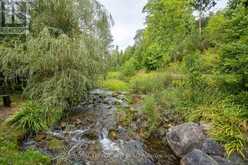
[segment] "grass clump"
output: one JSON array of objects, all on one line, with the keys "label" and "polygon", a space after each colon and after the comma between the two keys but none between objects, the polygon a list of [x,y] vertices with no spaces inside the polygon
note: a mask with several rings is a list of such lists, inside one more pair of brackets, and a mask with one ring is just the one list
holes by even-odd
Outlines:
[{"label": "grass clump", "polygon": [[247,120],[241,114],[247,113],[247,109],[241,107],[237,105],[232,104],[231,100],[223,98],[223,100],[219,100],[210,104],[206,104],[198,105],[195,109],[191,109],[186,116],[188,121],[205,121],[211,124],[212,128],[209,131],[209,135],[225,145],[225,149],[229,157],[232,153],[236,152],[245,157],[244,154],[245,149],[248,145],[248,137],[247,139],[248,131],[248,127]]},{"label": "grass clump", "polygon": [[56,121],[61,117],[62,111],[56,110],[52,110],[38,103],[30,101],[27,101],[27,102],[22,105],[21,104],[20,110],[13,115],[13,116],[8,119],[8,123],[27,132],[28,133],[33,133],[43,130],[47,129],[50,125]]},{"label": "grass clump", "polygon": [[106,80],[102,82],[102,86],[103,88],[115,91],[125,91],[129,90],[129,84],[121,80],[115,79],[108,79],[110,80]]}]

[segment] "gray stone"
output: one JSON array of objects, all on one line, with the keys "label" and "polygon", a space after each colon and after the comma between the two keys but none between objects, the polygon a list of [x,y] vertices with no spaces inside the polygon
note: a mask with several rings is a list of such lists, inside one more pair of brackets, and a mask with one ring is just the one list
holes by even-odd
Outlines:
[{"label": "gray stone", "polygon": [[181,159],[180,164],[181,165],[218,165],[218,163],[212,158],[206,154],[201,151],[197,149],[194,149],[193,151],[187,154]]},{"label": "gray stone", "polygon": [[193,123],[187,123],[171,128],[167,134],[166,137],[169,145],[173,151],[177,156],[182,157],[189,152],[196,148],[198,149],[202,147],[201,146],[203,142],[206,138],[201,127],[197,124]]},{"label": "gray stone", "polygon": [[219,144],[215,141],[211,139],[206,139],[203,143],[201,149],[203,152],[209,155],[218,156],[224,157],[225,153],[224,147],[223,146]]},{"label": "gray stone", "polygon": [[219,156],[212,156],[213,159],[217,162],[218,162],[219,165],[234,165],[231,161]]},{"label": "gray stone", "polygon": [[229,158],[233,163],[235,165],[248,165],[248,161],[247,157],[245,158],[244,158],[239,154],[236,152],[232,154],[231,154]]}]

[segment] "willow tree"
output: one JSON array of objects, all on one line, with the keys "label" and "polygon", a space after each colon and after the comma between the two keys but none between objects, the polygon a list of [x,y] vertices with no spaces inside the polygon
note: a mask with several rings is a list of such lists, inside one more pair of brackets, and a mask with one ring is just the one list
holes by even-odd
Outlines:
[{"label": "willow tree", "polygon": [[33,33],[37,34],[42,31],[44,27],[48,27],[51,32],[57,35],[63,33],[68,35],[74,37],[83,32],[86,32],[96,37],[109,44],[111,40],[111,37],[109,27],[113,22],[110,13],[106,10],[102,4],[95,0],[35,0],[31,6],[31,25]]},{"label": "willow tree", "polygon": [[[27,39],[27,42],[13,49],[5,49],[5,53],[0,54],[3,58],[0,59],[1,69],[6,77],[10,77],[14,75],[19,76],[25,76],[26,80],[26,85],[24,89],[24,94],[31,99],[38,101],[43,104],[50,107],[60,107],[65,110],[78,103],[86,94],[88,90],[94,86],[96,78],[104,71],[104,63],[105,57],[108,53],[108,49],[111,39],[109,27],[111,26],[111,16],[99,2],[90,0],[37,0],[32,2],[31,7],[31,32]],[[16,65],[11,65],[14,61]],[[14,67],[19,65],[19,68]]]}]

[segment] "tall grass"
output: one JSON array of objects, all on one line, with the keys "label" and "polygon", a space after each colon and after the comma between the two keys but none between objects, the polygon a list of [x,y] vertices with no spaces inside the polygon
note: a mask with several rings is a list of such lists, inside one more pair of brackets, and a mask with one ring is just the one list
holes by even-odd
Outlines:
[{"label": "tall grass", "polygon": [[179,79],[181,78],[176,75],[170,74],[171,73],[153,72],[148,73],[140,72],[139,73],[132,77],[131,76],[130,82],[131,90],[136,93],[139,93],[146,94],[158,92],[162,90],[171,86],[172,86],[172,82],[177,79]]}]

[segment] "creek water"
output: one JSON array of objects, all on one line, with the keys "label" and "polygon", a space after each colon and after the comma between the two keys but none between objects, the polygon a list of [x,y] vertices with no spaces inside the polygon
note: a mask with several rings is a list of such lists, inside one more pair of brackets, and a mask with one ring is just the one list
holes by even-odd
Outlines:
[{"label": "creek water", "polygon": [[117,105],[126,108],[129,106],[123,93],[115,94],[113,92],[97,89],[90,92],[90,96],[88,100],[83,102],[72,110],[69,116],[64,118],[58,125],[50,129],[50,131],[40,133],[34,137],[30,137],[24,140],[22,145],[23,149],[35,148],[46,154],[50,155],[54,159],[53,164],[94,165],[155,165],[153,164],[162,165],[175,165],[179,164],[178,160],[172,153],[168,146],[163,143],[161,139],[150,139],[134,138],[129,136],[129,130],[120,126],[118,123],[116,115],[117,111]]}]

